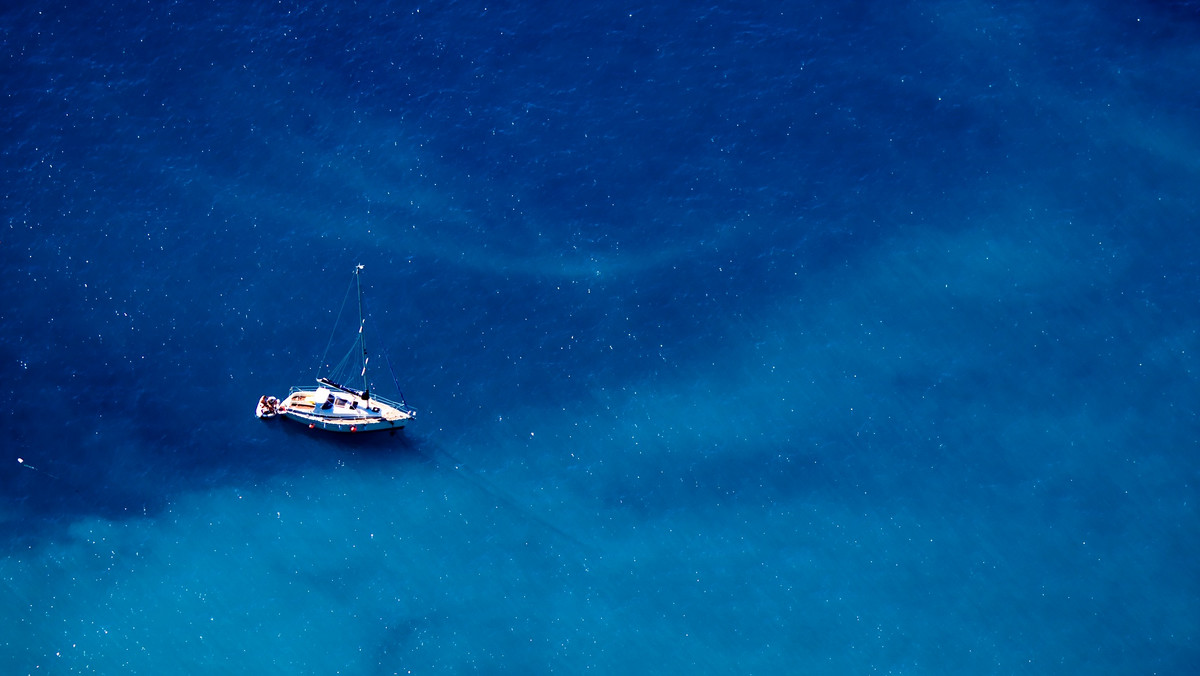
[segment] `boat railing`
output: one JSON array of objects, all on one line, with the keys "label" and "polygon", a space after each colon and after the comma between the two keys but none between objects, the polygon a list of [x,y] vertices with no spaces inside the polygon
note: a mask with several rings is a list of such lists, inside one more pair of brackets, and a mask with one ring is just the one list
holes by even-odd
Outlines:
[{"label": "boat railing", "polygon": [[[375,394],[371,394],[370,401],[378,401],[388,405],[412,417],[416,417],[417,411],[406,403],[400,402],[384,397]],[[289,392],[289,396],[297,392],[314,392],[320,388],[313,386],[292,386]]]},{"label": "boat railing", "polygon": [[396,401],[383,397],[372,395],[371,398],[372,401],[380,401],[412,417],[416,416],[417,411],[413,408],[405,403]]}]

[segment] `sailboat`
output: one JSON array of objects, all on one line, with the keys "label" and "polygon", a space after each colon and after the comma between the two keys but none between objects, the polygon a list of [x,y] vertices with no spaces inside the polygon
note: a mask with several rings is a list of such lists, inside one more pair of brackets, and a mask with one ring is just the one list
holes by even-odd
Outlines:
[{"label": "sailboat", "polygon": [[[311,429],[350,433],[401,429],[416,417],[416,411],[405,402],[401,392],[399,402],[386,399],[371,392],[367,374],[369,359],[366,347],[360,274],[364,266],[357,265],[351,287],[357,292],[359,320],[357,335],[349,351],[339,364],[331,370],[328,375],[316,378],[317,386],[293,387],[288,396],[281,401],[275,397],[266,395],[261,397],[256,408],[256,416],[264,419],[283,416],[307,425]],[[348,383],[357,375],[362,377],[362,389],[356,388]]]}]

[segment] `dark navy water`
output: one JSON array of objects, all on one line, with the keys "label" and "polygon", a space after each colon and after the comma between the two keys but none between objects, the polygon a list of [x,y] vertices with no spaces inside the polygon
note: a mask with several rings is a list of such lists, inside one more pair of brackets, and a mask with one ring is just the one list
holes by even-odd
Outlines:
[{"label": "dark navy water", "polygon": [[[1199,512],[1200,452],[1200,7],[1194,2],[946,2],[684,3],[26,3],[1,12],[0,379],[4,455],[0,464],[0,673],[945,673],[1193,673],[1200,663]],[[362,263],[376,366],[385,352],[419,420],[404,433],[342,438],[252,416],[258,396],[310,383],[355,265]]]}]

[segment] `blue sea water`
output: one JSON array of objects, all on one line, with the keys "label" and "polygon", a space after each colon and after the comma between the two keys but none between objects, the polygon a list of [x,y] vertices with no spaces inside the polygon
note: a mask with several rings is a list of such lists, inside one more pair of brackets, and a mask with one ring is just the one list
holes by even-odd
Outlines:
[{"label": "blue sea water", "polygon": [[[0,484],[0,673],[997,673],[1193,673],[1200,663],[1197,493],[1200,383],[1200,5],[1189,1],[684,3],[242,3],[27,3],[2,10],[0,387],[5,396]],[[363,264],[373,334],[421,417],[401,435],[334,437],[251,415],[259,395],[310,382],[354,265]]]}]

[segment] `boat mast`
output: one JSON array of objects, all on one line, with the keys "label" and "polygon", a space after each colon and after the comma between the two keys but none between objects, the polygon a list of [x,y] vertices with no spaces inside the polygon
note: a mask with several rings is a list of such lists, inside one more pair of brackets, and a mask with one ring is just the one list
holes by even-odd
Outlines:
[{"label": "boat mast", "polygon": [[363,389],[363,398],[369,401],[369,386],[367,382],[366,372],[367,364],[369,359],[365,343],[365,334],[364,332],[365,322],[363,314],[360,273],[364,266],[360,264],[356,266],[355,277],[357,289],[359,318],[360,319],[359,330],[359,340],[362,351],[362,367]]}]

